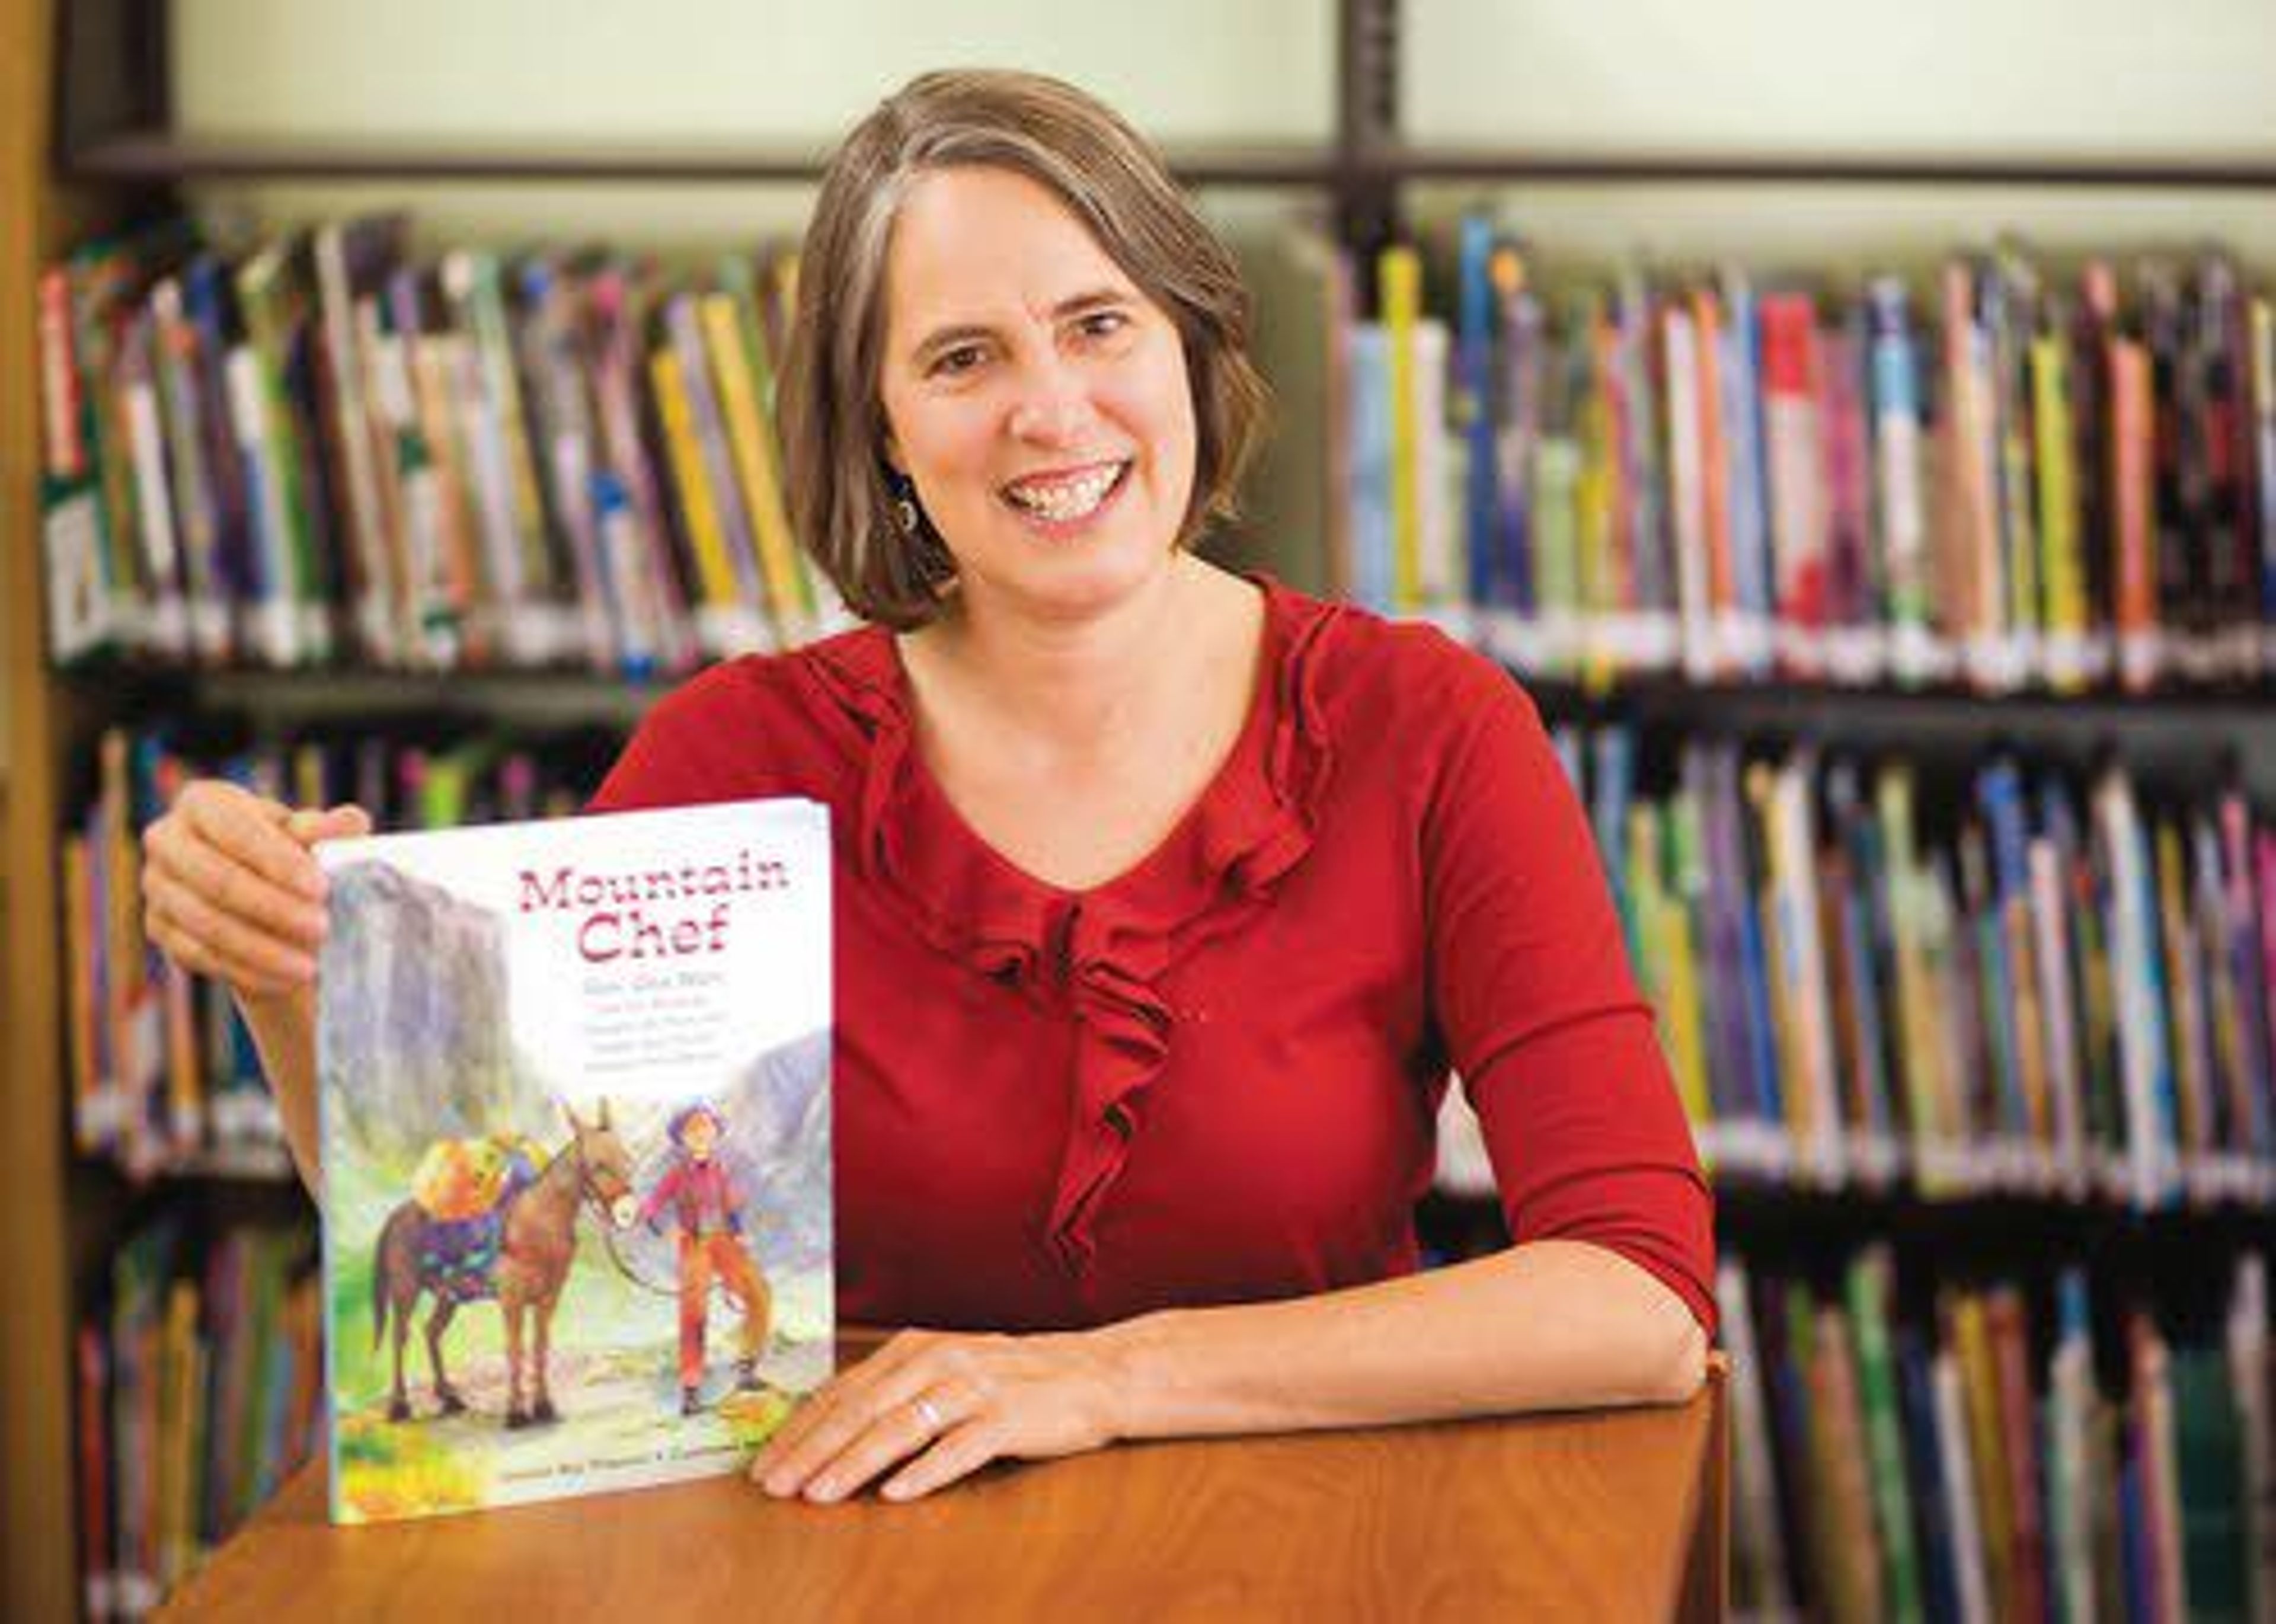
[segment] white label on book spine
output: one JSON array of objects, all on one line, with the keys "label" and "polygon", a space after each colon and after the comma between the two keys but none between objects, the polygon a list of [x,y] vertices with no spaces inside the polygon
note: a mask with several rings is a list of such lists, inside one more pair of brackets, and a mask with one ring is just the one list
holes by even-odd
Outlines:
[{"label": "white label on book spine", "polygon": [[50,656],[60,664],[80,659],[118,635],[118,616],[105,577],[99,512],[93,489],[82,489],[51,502],[42,515],[42,537],[49,595]]}]

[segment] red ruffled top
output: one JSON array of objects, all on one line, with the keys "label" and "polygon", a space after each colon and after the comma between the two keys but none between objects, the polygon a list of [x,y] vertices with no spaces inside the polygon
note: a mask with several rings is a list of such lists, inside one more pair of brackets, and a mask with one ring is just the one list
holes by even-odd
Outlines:
[{"label": "red ruffled top", "polygon": [[[1512,1209],[1519,1234],[1590,1231],[1670,1280],[1707,1322],[1712,1300],[1705,1193],[1573,801],[1514,684],[1436,634],[1400,628],[1266,584],[1265,650],[1251,712],[1228,758],[1178,826],[1130,871],[1080,893],[1037,881],[996,852],[964,822],[920,756],[907,675],[889,633],[866,627],[791,655],[736,660],[709,672],[656,707],[595,801],[596,810],[796,793],[832,808],[838,1018],[834,1094],[841,1315],[867,1322],[1023,1327],[1093,1324],[1157,1306],[1295,1295],[1414,1268],[1411,1208],[1430,1180],[1435,1110],[1450,1057],[1462,1066],[1512,1193],[1537,1189],[1542,1202]],[[1581,988],[1579,1028],[1570,987],[1535,1014],[1536,1040],[1477,1039],[1596,1068],[1611,1049],[1633,1080],[1613,1092],[1637,1110],[1544,1112],[1495,1075],[1504,1063],[1447,1026],[1483,1017],[1434,952],[1457,952],[1487,981],[1489,942],[1434,942],[1434,820],[1453,758],[1474,749],[1480,720],[1521,713],[1538,747],[1489,775],[1555,808],[1567,859],[1588,862],[1579,954],[1552,953],[1611,981]],[[1529,868],[1524,819],[1489,837],[1488,866]],[[1551,1142],[1602,1118],[1612,1131],[1576,1159]],[[1570,1179],[1602,1162],[1596,1214]],[[1637,1167],[1659,1212],[1632,1211]]]}]

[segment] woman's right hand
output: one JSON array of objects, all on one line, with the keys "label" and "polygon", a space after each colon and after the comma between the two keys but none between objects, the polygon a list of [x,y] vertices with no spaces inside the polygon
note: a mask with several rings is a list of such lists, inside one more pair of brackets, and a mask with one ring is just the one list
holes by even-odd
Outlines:
[{"label": "woman's right hand", "polygon": [[360,808],[347,804],[325,809],[294,809],[224,780],[192,781],[144,834],[142,884],[147,936],[180,968],[219,979],[248,1003],[292,996],[312,985],[325,928],[325,878],[310,849],[317,840],[368,834],[371,820]]}]

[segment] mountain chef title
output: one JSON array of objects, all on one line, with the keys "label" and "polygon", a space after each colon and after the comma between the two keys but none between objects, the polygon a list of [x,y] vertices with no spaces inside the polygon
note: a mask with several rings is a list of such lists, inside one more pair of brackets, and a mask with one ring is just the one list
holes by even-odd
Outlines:
[{"label": "mountain chef title", "polygon": [[582,959],[593,963],[673,958],[724,952],[734,901],[739,896],[786,892],[791,883],[783,861],[762,858],[745,847],[728,863],[694,863],[612,872],[596,872],[564,863],[547,873],[520,869],[519,908],[525,914],[551,911],[574,919],[576,945]]}]

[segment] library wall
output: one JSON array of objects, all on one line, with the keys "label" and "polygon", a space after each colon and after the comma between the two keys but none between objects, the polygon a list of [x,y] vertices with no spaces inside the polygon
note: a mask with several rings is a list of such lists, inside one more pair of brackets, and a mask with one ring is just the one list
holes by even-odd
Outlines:
[{"label": "library wall", "polygon": [[[377,11],[294,6],[283,0],[211,0],[178,13],[176,86],[185,132],[747,140],[839,131],[884,91],[925,66],[995,60],[1063,73],[1100,92],[1161,140],[1316,139],[1331,122],[1332,10],[1320,0],[1181,1],[1074,10],[1028,0],[945,8],[881,0],[816,8],[671,0],[670,25],[537,6],[413,0]],[[1946,0],[1860,12],[1788,0],[1736,0],[1702,8],[1673,0],[1430,0],[1407,24],[1401,115],[1417,141],[1610,150],[2107,155],[2115,157],[2265,156],[2276,143],[2265,65],[2276,60],[2276,11],[2248,0],[2188,0],[2143,27],[2138,7],[2112,0],[2010,0],[1991,6]],[[1950,247],[2018,227],[2056,254],[2218,237],[2256,262],[2276,261],[2276,201],[2248,193],[1562,186],[1529,187],[1510,208],[1550,254],[1739,254],[1759,262],[1922,264]],[[429,229],[489,236],[574,228],[626,238],[748,234],[756,220],[794,224],[804,200],[790,189],[450,187],[421,196]],[[344,206],[368,189],[276,186],[211,191],[294,215]]]},{"label": "library wall", "polygon": [[[1437,0],[1412,7],[1406,27],[1401,115],[1415,143],[1597,152],[1948,155],[1980,159],[2087,155],[2114,159],[2265,157],[2276,148],[2276,107],[2266,95],[2266,65],[2276,60],[2276,11],[2250,0],[2192,0],[2158,11],[2154,26],[2126,0],[1926,0],[1901,6],[1821,6],[1802,0]],[[1512,216],[1550,254],[1592,258],[1637,251],[1675,256],[1737,256],[1757,265],[1916,269],[1953,247],[2016,229],[2054,254],[2219,239],[2254,262],[2276,261],[2276,201],[2264,194],[1921,187],[1558,186],[1528,187]]]},{"label": "library wall", "polygon": [[[922,70],[998,63],[1058,73],[1102,94],[1157,140],[1322,140],[1331,126],[1333,13],[1316,0],[1166,0],[1143,6],[1068,6],[1036,0],[940,6],[884,0],[820,6],[681,0],[627,12],[574,11],[522,1],[475,7],[420,0],[364,13],[269,0],[221,0],[177,11],[175,80],[180,128],[186,133],[521,139],[554,143],[719,145],[825,139],[845,130],[882,95]],[[580,233],[691,244],[799,226],[808,199],[797,187],[455,186],[419,190],[421,229],[465,239]],[[209,199],[243,201],[271,218],[333,210],[371,197],[369,188],[268,186],[209,189]]]}]

